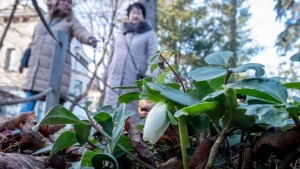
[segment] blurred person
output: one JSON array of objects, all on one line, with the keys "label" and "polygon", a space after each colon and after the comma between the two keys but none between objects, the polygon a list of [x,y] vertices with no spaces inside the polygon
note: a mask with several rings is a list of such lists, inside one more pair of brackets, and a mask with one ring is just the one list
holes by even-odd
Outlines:
[{"label": "blurred person", "polygon": [[[52,59],[53,54],[56,41],[52,37],[48,32],[45,27],[43,23],[39,21],[35,28],[32,41],[29,46],[30,50],[30,54],[28,62],[28,70],[23,84],[23,88],[25,92],[27,98],[37,94],[43,91],[49,87],[48,85],[50,76]],[[72,10],[72,0],[57,0],[50,11],[49,14],[45,15],[45,19],[54,35],[56,36],[58,31],[63,31],[69,33],[69,46],[72,38],[76,37],[81,43],[96,47],[97,43],[96,38],[83,27],[75,17]],[[67,97],[70,83],[71,69],[71,56],[67,52],[62,78],[61,91],[61,95]],[[37,100],[25,103],[24,103],[21,108],[20,112],[24,112],[33,111]],[[24,68],[22,64],[19,68],[19,72],[22,73]],[[65,100],[61,98],[60,103],[62,104]]]},{"label": "blurred person", "polygon": [[[145,20],[146,14],[146,10],[143,4],[138,2],[131,5],[127,8],[127,14],[129,21],[123,22],[122,32],[117,38],[114,43],[107,65],[105,69],[103,77],[108,86],[112,87],[123,86],[135,86],[134,81],[141,79],[147,76],[151,77],[156,78],[158,73],[158,69],[152,73],[150,71],[150,67],[151,65],[150,60],[156,51],[158,46],[158,42],[157,37],[149,22]],[[103,105],[110,105],[114,108],[119,107],[118,98],[120,95],[129,92],[136,92],[140,89],[126,90],[117,89],[113,90],[110,88],[106,87],[105,97]],[[137,125],[139,122],[138,103],[137,101],[130,103],[126,106],[127,110],[133,111],[136,113],[132,118]]]}]

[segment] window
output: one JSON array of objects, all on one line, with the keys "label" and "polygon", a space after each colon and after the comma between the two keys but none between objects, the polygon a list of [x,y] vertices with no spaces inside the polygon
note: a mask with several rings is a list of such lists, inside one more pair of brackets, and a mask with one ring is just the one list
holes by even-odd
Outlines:
[{"label": "window", "polygon": [[80,95],[81,93],[82,95],[82,81],[76,80],[75,79],[74,88],[74,96],[76,96],[76,97]]},{"label": "window", "polygon": [[10,71],[14,70],[15,62],[15,57],[16,53],[15,49],[7,49],[6,60],[5,65],[5,69],[8,70],[12,70]]}]

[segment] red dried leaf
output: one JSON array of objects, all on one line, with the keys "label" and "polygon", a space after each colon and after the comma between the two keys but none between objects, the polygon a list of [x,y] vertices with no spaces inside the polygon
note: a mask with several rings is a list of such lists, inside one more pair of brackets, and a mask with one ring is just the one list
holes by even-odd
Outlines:
[{"label": "red dried leaf", "polygon": [[183,163],[180,161],[175,157],[170,159],[165,163],[161,164],[158,165],[158,169],[183,169]]},{"label": "red dried leaf", "polygon": [[39,134],[40,133],[45,137],[49,137],[49,135],[52,135],[64,127],[66,126],[64,125],[54,125],[48,126],[49,125],[45,126],[40,126],[39,130]]}]

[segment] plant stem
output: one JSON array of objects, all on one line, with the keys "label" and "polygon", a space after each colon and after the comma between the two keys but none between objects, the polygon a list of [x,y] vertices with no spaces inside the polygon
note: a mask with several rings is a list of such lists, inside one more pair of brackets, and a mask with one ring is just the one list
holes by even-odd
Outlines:
[{"label": "plant stem", "polygon": [[168,66],[169,68],[170,66],[170,68],[180,83],[184,92],[186,91],[182,81],[179,75],[178,74],[169,63],[161,54],[159,54],[160,56],[163,60]]},{"label": "plant stem", "polygon": [[[115,144],[124,152],[128,155],[142,164],[146,167],[150,169],[155,169],[155,168],[142,160],[134,155],[134,154],[129,151],[121,145],[119,143]],[[112,138],[97,125],[93,120],[89,114],[86,108],[84,108],[87,116],[91,124],[96,130],[110,141],[112,141]]]},{"label": "plant stem", "polygon": [[189,169],[189,160],[186,155],[186,151],[190,146],[189,140],[187,127],[186,122],[186,118],[183,114],[182,116],[178,117],[178,123],[180,138],[181,151],[182,155],[184,169]]},{"label": "plant stem", "polygon": [[[189,158],[187,158],[186,153],[187,148],[191,147],[190,146],[188,133],[186,121],[186,117],[185,116],[182,116],[178,117],[178,123],[180,138],[181,151],[182,155],[184,169],[189,169]],[[164,57],[160,54],[159,55],[168,66],[176,77],[180,83],[182,87],[183,92],[185,93],[186,91],[182,81],[179,75],[178,74]]]},{"label": "plant stem", "polygon": [[226,85],[228,82],[230,75],[234,72],[232,70],[228,70],[225,78],[224,84]]}]

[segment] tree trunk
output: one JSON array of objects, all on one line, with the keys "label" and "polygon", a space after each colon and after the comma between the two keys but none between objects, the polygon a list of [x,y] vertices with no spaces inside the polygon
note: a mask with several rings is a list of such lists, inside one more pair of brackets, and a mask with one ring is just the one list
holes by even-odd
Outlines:
[{"label": "tree trunk", "polygon": [[146,11],[146,20],[148,20],[151,24],[154,30],[156,31],[157,29],[157,0],[139,0],[139,2],[143,3],[145,5]]},{"label": "tree trunk", "polygon": [[236,52],[237,48],[236,37],[236,21],[237,5],[237,0],[231,0],[231,4],[230,17],[230,24],[231,22],[230,29],[230,49],[234,54],[232,58],[231,59],[230,66],[232,67],[236,67],[238,59],[237,60]]}]

